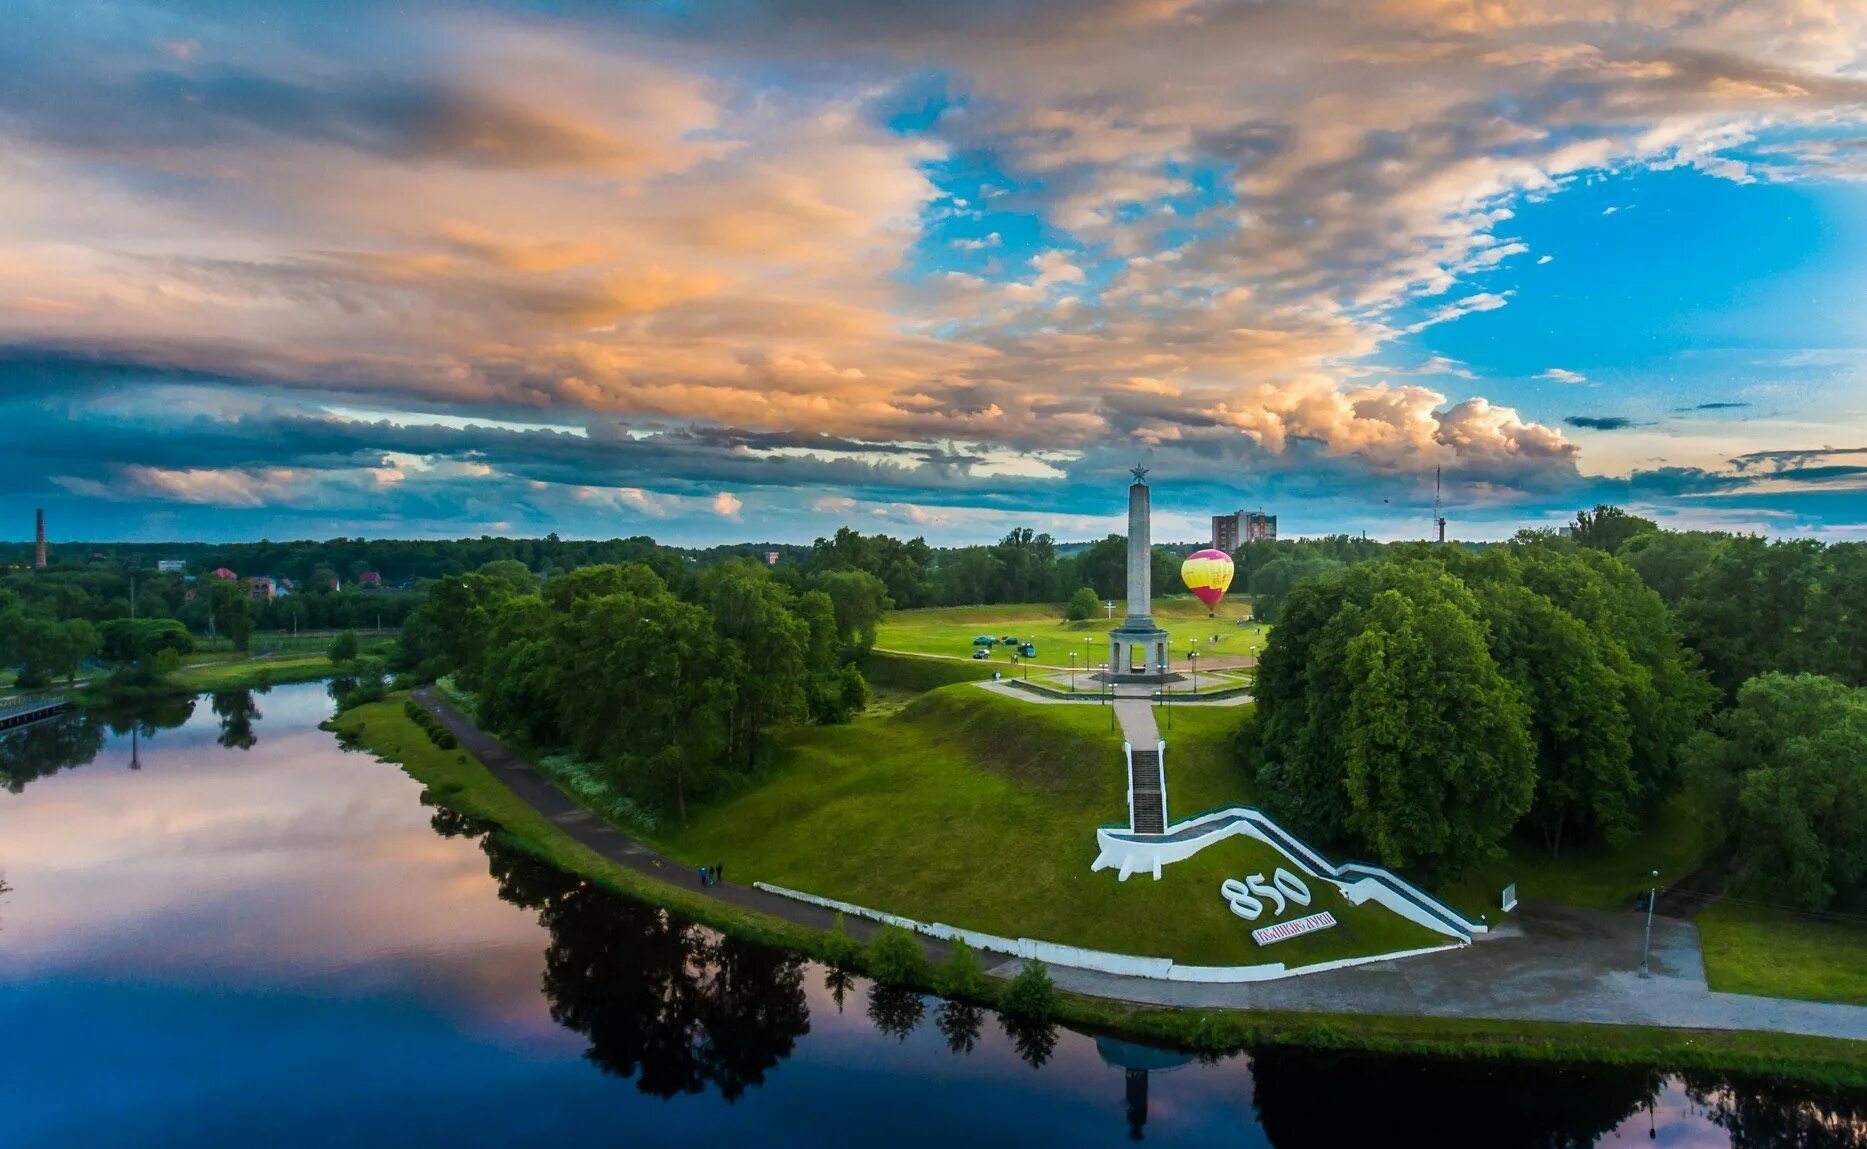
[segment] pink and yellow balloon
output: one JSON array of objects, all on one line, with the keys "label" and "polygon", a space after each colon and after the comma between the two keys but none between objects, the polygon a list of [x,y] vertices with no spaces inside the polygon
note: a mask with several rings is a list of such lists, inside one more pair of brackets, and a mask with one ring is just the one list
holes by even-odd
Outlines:
[{"label": "pink and yellow balloon", "polygon": [[1193,553],[1184,560],[1181,571],[1183,581],[1189,590],[1210,609],[1214,611],[1233,580],[1234,566],[1231,557],[1222,550],[1207,548]]}]

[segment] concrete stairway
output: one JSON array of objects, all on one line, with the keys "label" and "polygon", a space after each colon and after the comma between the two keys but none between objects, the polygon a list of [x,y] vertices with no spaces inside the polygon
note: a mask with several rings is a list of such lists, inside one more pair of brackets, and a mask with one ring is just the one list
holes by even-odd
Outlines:
[{"label": "concrete stairway", "polygon": [[1166,824],[1165,796],[1162,780],[1161,756],[1157,749],[1137,749],[1130,750],[1129,759],[1130,784],[1132,795],[1132,831],[1137,834],[1160,834],[1165,832]]}]

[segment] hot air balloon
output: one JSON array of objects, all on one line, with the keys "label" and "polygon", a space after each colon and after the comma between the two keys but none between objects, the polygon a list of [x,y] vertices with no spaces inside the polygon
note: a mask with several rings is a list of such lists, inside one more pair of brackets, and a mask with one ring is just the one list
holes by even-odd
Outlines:
[{"label": "hot air balloon", "polygon": [[1184,560],[1181,571],[1183,581],[1190,591],[1209,607],[1209,612],[1216,612],[1216,607],[1228,589],[1233,577],[1234,567],[1231,557],[1224,551],[1210,548],[1197,551]]}]

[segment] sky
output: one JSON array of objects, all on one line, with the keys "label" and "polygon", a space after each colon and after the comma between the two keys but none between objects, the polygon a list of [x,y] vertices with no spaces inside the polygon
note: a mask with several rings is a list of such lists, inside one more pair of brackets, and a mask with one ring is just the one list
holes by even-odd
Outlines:
[{"label": "sky", "polygon": [[957,545],[1028,525],[1069,541],[1121,530],[1128,467],[1152,467],[1157,539],[1203,539],[1208,515],[1244,508],[1278,513],[1283,535],[1427,536],[1438,474],[1451,537],[1497,539],[1611,501],[1679,527],[1867,538],[1867,4],[1822,2],[1149,0],[421,3],[11,0],[0,40],[0,507],[0,537],[25,538],[41,506],[53,541],[648,534],[675,544],[807,540],[845,525]]}]

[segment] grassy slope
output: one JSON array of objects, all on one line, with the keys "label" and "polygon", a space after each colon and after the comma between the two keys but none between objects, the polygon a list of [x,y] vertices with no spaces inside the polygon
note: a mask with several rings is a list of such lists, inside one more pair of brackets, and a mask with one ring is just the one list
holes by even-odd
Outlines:
[{"label": "grassy slope", "polygon": [[[1125,822],[1125,781],[1107,709],[1090,705],[1035,705],[960,685],[937,690],[892,718],[804,731],[788,737],[785,755],[759,783],[696,813],[691,823],[662,842],[671,853],[696,862],[719,861],[741,880],[762,880],[967,928],[1203,964],[1302,963],[1382,950],[1434,944],[1437,937],[1382,911],[1348,906],[1333,889],[1317,888],[1314,909],[1331,909],[1342,926],[1262,950],[1248,939],[1248,925],[1228,912],[1217,891],[1223,878],[1273,870],[1281,859],[1265,845],[1237,839],[1166,869],[1162,881],[1091,872],[1096,825]],[[1242,707],[1177,712],[1166,761],[1173,808],[1191,812],[1247,798],[1223,745],[1243,715]]]},{"label": "grassy slope", "polygon": [[[1270,1043],[1408,1053],[1429,1053],[1551,1061],[1580,1060],[1769,1072],[1840,1085],[1867,1085],[1867,1044],[1774,1034],[1669,1030],[1651,1028],[1316,1014],[1162,1010],[1067,994],[1061,998],[1061,1020],[1105,1031],[1219,1052]],[[335,727],[385,759],[400,763],[444,804],[498,824],[505,839],[573,873],[678,910],[711,925],[821,955],[822,935],[767,916],[737,912],[676,885],[654,881],[615,865],[579,844],[520,800],[464,751],[439,751],[402,712],[402,694],[359,708],[332,720]]]},{"label": "grassy slope", "polygon": [[[884,650],[968,658],[974,637],[1010,635],[1033,641],[1039,651],[1034,664],[1068,668],[1070,651],[1079,652],[1078,667],[1106,656],[1106,634],[1113,624],[1106,617],[1075,623],[1063,621],[1063,605],[1010,605],[943,608],[890,612],[878,627],[876,646]],[[1255,655],[1262,647],[1269,629],[1258,625],[1237,626],[1236,621],[1250,614],[1243,601],[1222,601],[1218,619],[1207,619],[1205,606],[1189,596],[1156,600],[1155,616],[1174,636],[1174,663],[1183,660],[1187,638],[1221,635],[1217,647],[1202,641],[1201,648],[1222,655]],[[1007,665],[1012,647],[994,646],[991,662]],[[1122,607],[1118,603],[1116,617],[1119,621]]]},{"label": "grassy slope", "polygon": [[1713,990],[1867,1005],[1867,926],[1720,901],[1696,916],[1708,982]]},{"label": "grassy slope", "polygon": [[1526,837],[1508,841],[1506,857],[1483,867],[1442,891],[1449,901],[1466,912],[1497,914],[1501,889],[1514,880],[1522,900],[1552,902],[1603,909],[1626,909],[1649,887],[1651,870],[1659,870],[1661,887],[1682,879],[1698,866],[1708,846],[1704,836],[1704,823],[1687,796],[1679,795],[1661,809],[1656,824],[1621,846],[1568,846],[1553,859],[1541,843]]}]

